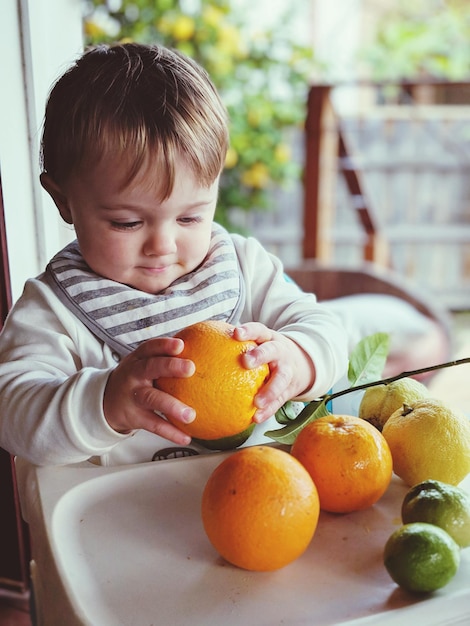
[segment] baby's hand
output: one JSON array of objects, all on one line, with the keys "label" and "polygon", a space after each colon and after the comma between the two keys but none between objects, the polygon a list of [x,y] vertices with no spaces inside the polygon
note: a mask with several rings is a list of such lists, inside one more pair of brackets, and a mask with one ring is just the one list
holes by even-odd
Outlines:
[{"label": "baby's hand", "polygon": [[268,328],[260,323],[248,323],[234,329],[234,337],[239,340],[253,340],[259,345],[243,355],[243,364],[247,369],[252,369],[264,363],[268,363],[270,370],[269,379],[256,396],[254,402],[257,408],[254,418],[255,422],[260,423],[272,416],[282,406],[289,400],[298,396],[311,387],[315,379],[315,369],[313,363],[306,353],[293,341],[285,336]]},{"label": "baby's hand", "polygon": [[189,423],[195,419],[195,411],[175,398],[154,387],[154,380],[160,377],[190,377],[195,371],[195,364],[188,359],[176,358],[184,348],[183,341],[177,338],[158,338],[147,341],[123,359],[110,375],[105,389],[103,406],[105,416],[110,426],[118,432],[125,433],[137,429],[143,429],[165,438],[179,445],[188,445],[192,439],[157,413],[162,414],[184,423]]}]

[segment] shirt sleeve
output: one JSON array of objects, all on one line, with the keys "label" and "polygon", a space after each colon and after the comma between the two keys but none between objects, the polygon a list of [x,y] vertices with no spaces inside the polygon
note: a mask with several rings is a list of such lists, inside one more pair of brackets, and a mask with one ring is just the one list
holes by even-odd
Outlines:
[{"label": "shirt sleeve", "polygon": [[312,400],[328,392],[346,373],[348,362],[348,344],[346,332],[340,318],[326,307],[318,302],[314,294],[305,293],[286,276],[281,260],[266,251],[256,239],[232,235],[236,247],[243,278],[245,282],[246,299],[240,322],[258,321],[288,337],[299,345],[312,360],[316,373],[316,378],[311,388],[297,399],[307,401]]},{"label": "shirt sleeve", "polygon": [[92,456],[104,454],[125,437],[112,429],[105,419],[102,404],[104,389],[110,372],[115,363],[109,350],[94,338],[68,310],[59,303],[56,297],[41,280],[33,279],[26,283],[24,292],[10,312],[0,336],[0,447],[37,465],[54,465],[80,462]]}]

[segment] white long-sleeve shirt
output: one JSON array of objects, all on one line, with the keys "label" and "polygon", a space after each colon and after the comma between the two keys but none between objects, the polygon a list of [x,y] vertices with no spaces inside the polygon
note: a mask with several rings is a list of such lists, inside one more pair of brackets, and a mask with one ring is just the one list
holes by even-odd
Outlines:
[{"label": "white long-sleeve shirt", "polygon": [[[35,465],[53,465],[75,463],[95,457],[104,465],[150,461],[154,452],[175,444],[143,430],[125,436],[113,430],[106,421],[103,410],[103,397],[107,380],[118,359],[110,347],[94,336],[58,298],[41,275],[27,282],[23,293],[10,312],[0,337],[0,446]],[[232,235],[245,286],[246,296],[239,322],[258,321],[292,339],[311,357],[316,373],[314,385],[298,400],[311,400],[325,393],[344,375],[347,365],[347,337],[338,317],[316,301],[315,295],[304,293],[286,279],[280,261],[268,253],[255,239]],[[263,433],[273,425],[266,422],[256,426],[255,431]]]}]

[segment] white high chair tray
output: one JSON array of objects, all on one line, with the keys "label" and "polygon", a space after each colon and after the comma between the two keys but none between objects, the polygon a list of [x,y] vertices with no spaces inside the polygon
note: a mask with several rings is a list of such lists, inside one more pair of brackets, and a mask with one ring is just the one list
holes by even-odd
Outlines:
[{"label": "white high chair tray", "polygon": [[385,496],[369,510],[345,515],[321,514],[313,541],[303,556],[284,568],[271,573],[249,572],[230,565],[217,555],[205,535],[200,516],[201,494],[209,475],[227,453],[148,463],[123,469],[39,468],[37,475],[46,527],[52,552],[70,608],[70,623],[105,626],[193,625],[200,626],[241,624],[261,626],[308,624],[326,626],[333,624],[365,625],[418,624],[470,624],[470,548],[463,550],[460,569],[449,585],[431,595],[416,596],[403,591],[391,580],[383,565],[382,554],[387,537],[400,525],[400,506],[407,487],[395,476]]}]

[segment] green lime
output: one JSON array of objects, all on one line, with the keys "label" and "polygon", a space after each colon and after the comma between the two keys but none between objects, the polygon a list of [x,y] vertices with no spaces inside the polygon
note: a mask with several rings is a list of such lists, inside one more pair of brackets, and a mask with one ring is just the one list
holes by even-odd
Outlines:
[{"label": "green lime", "polygon": [[406,494],[403,501],[401,513],[403,523],[420,522],[425,522],[436,525],[442,528],[463,548],[470,545],[470,494],[459,487],[435,480],[427,480],[419,483],[411,488]]},{"label": "green lime", "polygon": [[252,423],[247,429],[235,435],[225,437],[212,440],[193,438],[194,441],[210,450],[218,450],[220,451],[236,449],[246,442],[254,430],[255,423]]},{"label": "green lime", "polygon": [[457,572],[460,562],[460,548],[448,533],[441,528],[432,524],[416,522],[405,525],[398,529],[389,537],[384,550],[384,564],[391,577],[398,585],[411,592],[423,593],[432,592],[448,584]]}]

